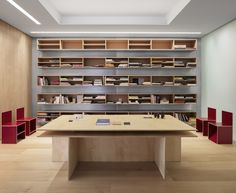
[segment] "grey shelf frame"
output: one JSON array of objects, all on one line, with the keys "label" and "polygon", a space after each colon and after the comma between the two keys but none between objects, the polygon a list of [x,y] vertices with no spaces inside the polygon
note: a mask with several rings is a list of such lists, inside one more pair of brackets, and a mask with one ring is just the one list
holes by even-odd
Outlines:
[{"label": "grey shelf frame", "polygon": [[[37,111],[44,112],[56,112],[54,111],[63,112],[114,112],[196,112],[198,116],[201,111],[201,98],[200,94],[201,88],[201,71],[200,52],[199,52],[201,44],[200,39],[197,39],[197,50],[37,50],[37,38],[33,38],[32,49],[32,114],[36,117]],[[91,57],[98,58],[112,58],[159,57],[165,57],[180,58],[184,57],[189,58],[196,58],[197,68],[101,68],[97,67],[69,68],[39,68],[37,62],[38,57],[52,57],[59,58],[66,57],[87,58]],[[37,94],[49,94],[51,93],[66,94],[149,94],[197,94],[197,104],[37,104]],[[64,86],[37,86],[37,76],[196,76],[197,82],[197,86],[160,86],[156,85],[144,86]]]}]

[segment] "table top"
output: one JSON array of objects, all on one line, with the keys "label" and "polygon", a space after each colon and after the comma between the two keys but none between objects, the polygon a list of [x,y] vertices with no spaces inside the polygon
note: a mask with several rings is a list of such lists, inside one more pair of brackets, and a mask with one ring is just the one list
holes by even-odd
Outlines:
[{"label": "table top", "polygon": [[[80,115],[83,117],[78,119],[78,115],[63,115],[41,127],[37,130],[46,131],[97,131],[99,132],[104,131],[110,131],[114,132],[119,131],[173,131],[196,131],[196,129],[177,119],[167,114],[164,119],[159,119],[155,118],[151,115]],[[110,119],[110,125],[96,125],[97,119]],[[123,122],[130,122],[130,125],[124,125]],[[120,123],[122,125],[116,125]]]}]

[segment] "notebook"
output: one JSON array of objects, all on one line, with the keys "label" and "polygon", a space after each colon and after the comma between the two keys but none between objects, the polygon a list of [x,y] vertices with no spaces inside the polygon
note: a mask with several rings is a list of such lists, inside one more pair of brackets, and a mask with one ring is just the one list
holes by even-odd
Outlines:
[{"label": "notebook", "polygon": [[110,119],[97,119],[96,124],[97,125],[110,125]]}]

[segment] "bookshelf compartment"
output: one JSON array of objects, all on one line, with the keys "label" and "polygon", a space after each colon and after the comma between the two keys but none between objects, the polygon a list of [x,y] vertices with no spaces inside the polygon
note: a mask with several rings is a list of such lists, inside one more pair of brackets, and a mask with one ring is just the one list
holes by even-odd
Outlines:
[{"label": "bookshelf compartment", "polygon": [[60,58],[38,58],[38,67],[41,68],[58,68],[60,65]]},{"label": "bookshelf compartment", "polygon": [[83,81],[83,76],[61,76],[60,79],[60,85],[63,86],[78,86],[82,85]]},{"label": "bookshelf compartment", "polygon": [[129,77],[127,76],[106,76],[105,79],[105,85],[110,86],[129,86]]},{"label": "bookshelf compartment", "polygon": [[174,66],[174,59],[172,58],[152,58],[152,62],[150,63],[152,63],[152,67],[155,68],[173,68]]},{"label": "bookshelf compartment", "polygon": [[189,50],[193,49],[193,50],[197,48],[196,41],[197,40],[175,40],[174,43],[174,49],[176,50],[180,49],[178,50],[182,50],[191,49]]},{"label": "bookshelf compartment", "polygon": [[155,104],[168,104],[173,103],[173,95],[161,94],[162,95],[158,94],[153,94],[152,97],[152,103]]},{"label": "bookshelf compartment", "polygon": [[109,94],[106,96],[106,100],[107,104],[128,104],[128,94]]},{"label": "bookshelf compartment", "polygon": [[46,39],[44,40],[38,40],[38,44],[36,45],[38,45],[38,49],[41,50],[52,50],[56,49],[54,50],[60,49],[60,44],[61,44],[60,40],[54,40]]},{"label": "bookshelf compartment", "polygon": [[102,76],[85,76],[84,78],[83,85],[86,86],[100,86],[104,85],[104,80]]},{"label": "bookshelf compartment", "polygon": [[171,50],[173,49],[173,45],[174,41],[172,40],[152,40],[152,49],[161,50]]},{"label": "bookshelf compartment", "polygon": [[61,102],[61,95],[59,94],[39,94],[38,97],[37,103],[40,104],[60,104]]},{"label": "bookshelf compartment", "polygon": [[84,58],[84,67],[105,67],[105,58]]},{"label": "bookshelf compartment", "polygon": [[137,49],[141,49],[139,50],[146,49],[150,49],[151,47],[151,40],[129,40],[129,49],[135,49],[133,50]]},{"label": "bookshelf compartment", "polygon": [[196,67],[196,58],[175,58],[174,61],[174,67],[178,68],[182,68],[180,67],[184,68],[184,67],[188,68],[192,68]]},{"label": "bookshelf compartment", "polygon": [[41,126],[41,125],[45,125],[46,124],[54,119],[58,118],[60,115],[60,113],[58,112],[37,112],[37,124]]},{"label": "bookshelf compartment", "polygon": [[149,76],[130,76],[129,79],[129,85],[132,86],[141,85],[145,85],[147,86],[151,85],[151,77]]},{"label": "bookshelf compartment", "polygon": [[83,45],[82,40],[61,40],[62,49],[77,50],[83,49]]},{"label": "bookshelf compartment", "polygon": [[113,67],[118,68],[128,68],[128,62],[129,64],[128,58],[106,58],[105,61],[105,67],[108,67],[115,68]]},{"label": "bookshelf compartment", "polygon": [[86,104],[105,104],[106,102],[106,95],[100,94],[87,94],[83,96],[83,103]]},{"label": "bookshelf compartment", "polygon": [[60,80],[59,76],[39,76],[38,79],[38,86],[48,86],[46,85],[56,86],[60,85]]},{"label": "bookshelf compartment", "polygon": [[181,104],[195,104],[196,102],[196,95],[194,94],[186,94],[184,95],[175,95],[174,98],[174,103]]},{"label": "bookshelf compartment", "polygon": [[105,40],[84,40],[84,45],[83,43],[84,49],[106,49],[106,44]]},{"label": "bookshelf compartment", "polygon": [[83,67],[83,58],[61,58],[61,68],[79,68]]},{"label": "bookshelf compartment", "polygon": [[106,49],[115,50],[124,50],[128,49],[128,40],[107,40],[106,43]]},{"label": "bookshelf compartment", "polygon": [[174,85],[177,86],[185,85],[186,86],[196,86],[197,82],[196,81],[196,76],[177,76],[179,77],[174,77]]},{"label": "bookshelf compartment", "polygon": [[129,102],[129,104],[151,104],[151,95],[145,94],[130,94],[128,98]]},{"label": "bookshelf compartment", "polygon": [[77,103],[77,95],[75,94],[62,94],[61,96],[61,100],[60,104],[73,104]]},{"label": "bookshelf compartment", "polygon": [[153,76],[152,79],[152,85],[168,86],[173,86],[174,84],[173,77],[169,76]]},{"label": "bookshelf compartment", "polygon": [[129,58],[129,67],[131,68],[144,67],[148,68],[151,67],[151,59],[149,58]]}]

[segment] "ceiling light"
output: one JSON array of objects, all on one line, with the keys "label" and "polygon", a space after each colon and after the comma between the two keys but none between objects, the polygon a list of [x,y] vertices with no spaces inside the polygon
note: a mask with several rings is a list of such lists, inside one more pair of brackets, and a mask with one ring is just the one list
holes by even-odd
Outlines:
[{"label": "ceiling light", "polygon": [[154,34],[163,35],[199,35],[202,33],[200,32],[84,32],[68,31],[32,31],[31,34],[152,34],[156,35]]},{"label": "ceiling light", "polygon": [[30,19],[38,25],[42,24],[37,20],[25,10],[20,6],[12,0],[7,0],[8,2],[21,12]]}]

